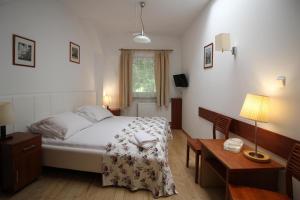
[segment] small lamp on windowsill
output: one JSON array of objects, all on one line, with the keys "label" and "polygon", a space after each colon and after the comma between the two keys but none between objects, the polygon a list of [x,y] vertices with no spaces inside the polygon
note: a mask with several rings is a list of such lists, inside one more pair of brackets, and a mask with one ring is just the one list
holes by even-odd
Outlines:
[{"label": "small lamp on windowsill", "polygon": [[255,123],[255,128],[254,133],[255,137],[254,139],[255,147],[255,151],[252,151],[246,150],[243,152],[246,157],[251,160],[257,162],[269,162],[270,160],[269,156],[260,152],[258,152],[257,147],[257,122],[268,122],[269,109],[270,103],[269,97],[265,96],[251,94],[247,94],[243,105],[240,114],[240,116],[254,121]]},{"label": "small lamp on windowsill", "polygon": [[1,136],[0,140],[12,139],[12,136],[7,136],[6,133],[6,125],[14,123],[14,117],[12,109],[11,103],[7,102],[0,102],[0,122]]},{"label": "small lamp on windowsill", "polygon": [[108,110],[109,108],[110,103],[111,105],[112,97],[110,95],[104,95],[103,98],[103,104]]}]

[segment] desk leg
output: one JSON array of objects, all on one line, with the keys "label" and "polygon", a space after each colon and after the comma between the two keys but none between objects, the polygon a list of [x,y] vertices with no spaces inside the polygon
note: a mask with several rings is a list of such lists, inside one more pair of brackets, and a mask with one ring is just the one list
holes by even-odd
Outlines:
[{"label": "desk leg", "polygon": [[189,165],[189,155],[190,149],[189,145],[187,145],[187,149],[186,160],[186,166],[188,169]]},{"label": "desk leg", "polygon": [[226,171],[226,178],[225,182],[226,180],[225,187],[225,200],[229,200],[229,195],[230,197],[229,190],[229,176],[230,174],[228,168]]},{"label": "desk leg", "polygon": [[198,183],[199,177],[199,158],[200,154],[198,153],[196,153],[195,164],[196,165],[195,168],[195,183]]}]

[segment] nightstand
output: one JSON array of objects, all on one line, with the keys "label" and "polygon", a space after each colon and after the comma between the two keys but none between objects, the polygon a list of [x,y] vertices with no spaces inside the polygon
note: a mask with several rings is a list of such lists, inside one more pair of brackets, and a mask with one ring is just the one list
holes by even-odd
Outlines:
[{"label": "nightstand", "polygon": [[41,165],[42,161],[41,157],[42,153],[41,146],[41,135],[29,133],[21,132],[10,134],[14,137],[8,140],[0,141],[1,153],[0,152],[1,160],[1,182],[2,190],[10,192],[15,192],[19,190],[37,178],[38,178],[41,173]]},{"label": "nightstand", "polygon": [[121,114],[121,109],[119,108],[108,108],[110,107],[106,108],[114,115],[116,116],[120,116]]}]

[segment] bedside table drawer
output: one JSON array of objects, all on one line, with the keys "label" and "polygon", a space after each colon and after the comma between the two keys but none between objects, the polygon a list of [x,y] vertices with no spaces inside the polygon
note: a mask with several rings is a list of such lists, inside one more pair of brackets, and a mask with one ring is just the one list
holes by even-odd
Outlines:
[{"label": "bedside table drawer", "polygon": [[27,153],[35,150],[39,148],[41,148],[41,138],[39,137],[37,138],[35,138],[31,140],[21,143],[12,147],[12,154],[16,155],[19,154]]}]

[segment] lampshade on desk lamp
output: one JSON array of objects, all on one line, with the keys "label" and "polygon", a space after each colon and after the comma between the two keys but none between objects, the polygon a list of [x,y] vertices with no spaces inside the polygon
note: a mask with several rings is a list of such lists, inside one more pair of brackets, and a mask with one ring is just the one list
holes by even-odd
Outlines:
[{"label": "lampshade on desk lamp", "polygon": [[0,102],[0,123],[1,135],[0,139],[3,140],[12,138],[12,136],[7,136],[6,133],[6,125],[8,125],[14,123],[14,117],[12,108],[11,103],[7,102]]},{"label": "lampshade on desk lamp", "polygon": [[257,147],[257,122],[262,122],[266,123],[269,119],[268,120],[270,102],[269,97],[260,95],[248,94],[247,95],[243,105],[240,114],[240,116],[254,121],[255,123],[255,128],[254,132],[255,136],[254,140],[255,146],[255,151],[251,151],[247,150],[244,151],[244,154],[247,158],[256,162],[267,162],[270,160],[269,156],[260,152],[258,152]]}]

